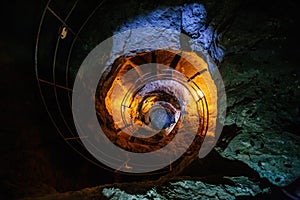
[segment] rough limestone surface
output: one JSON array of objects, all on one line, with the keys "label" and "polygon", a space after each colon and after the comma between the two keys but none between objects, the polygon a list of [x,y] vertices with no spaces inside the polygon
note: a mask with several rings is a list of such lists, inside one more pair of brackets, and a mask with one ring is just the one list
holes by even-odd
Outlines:
[{"label": "rough limestone surface", "polygon": [[[253,182],[247,180],[240,177],[238,179],[244,183],[240,184],[238,183],[231,185],[221,185],[219,186],[211,184],[207,184],[200,181],[194,181],[188,180],[172,183],[170,183],[170,186],[163,188],[152,189],[143,194],[136,195],[128,193],[117,188],[106,188],[102,191],[105,196],[110,199],[164,199],[226,199],[236,199],[236,196],[233,194],[238,194],[238,196],[253,196],[263,192],[258,185],[253,185]],[[264,192],[268,191],[266,189]]]},{"label": "rough limestone surface", "polygon": [[[193,3],[191,4],[185,4],[181,6],[172,7],[168,8],[161,8],[151,12],[144,16],[140,16],[133,19],[123,25],[116,33],[120,33],[127,30],[148,27],[157,27],[167,29],[167,33],[162,33],[144,32],[145,36],[150,41],[155,41],[155,37],[156,37],[162,34],[167,34],[168,36],[165,41],[165,44],[159,45],[163,47],[168,47],[173,46],[177,48],[185,49],[192,50],[198,52],[202,52],[209,53],[214,60],[218,62],[222,60],[223,54],[223,49],[219,45],[217,41],[218,39],[218,35],[213,26],[209,25],[206,18],[207,15],[205,7],[201,4],[197,3]],[[180,42],[179,35],[181,32],[192,38],[188,41]],[[132,42],[140,43],[140,42],[129,39],[127,43],[134,43]],[[126,44],[122,44],[125,51],[127,47]],[[131,36],[130,38],[137,38]],[[146,36],[150,35],[151,37]]]},{"label": "rough limestone surface", "polygon": [[[240,176],[242,177],[223,177],[223,184],[206,183],[205,181],[195,180],[188,180],[170,181],[167,185],[161,186],[155,186],[148,189],[146,188],[142,191],[135,191],[136,187],[141,188],[143,187],[140,182],[137,186],[136,183],[128,184],[124,185],[120,184],[95,187],[93,188],[89,188],[73,192],[58,193],[37,198],[36,199],[46,200],[51,199],[101,199],[114,199],[112,200],[122,199],[135,200],[140,199],[144,200],[153,199],[157,200],[178,199],[199,199],[204,200],[208,199],[225,200],[233,200],[237,198],[252,197],[259,195],[263,195],[269,192],[270,188],[269,187],[261,186],[258,182],[252,181],[247,177]],[[145,181],[144,185],[150,184]],[[34,197],[29,199],[35,199]]]},{"label": "rough limestone surface", "polygon": [[[258,70],[248,70],[242,73],[232,72],[229,76],[237,77],[227,84],[228,110],[225,125],[230,126],[235,126],[239,130],[233,138],[225,148],[216,148],[222,156],[231,159],[235,159],[243,161],[260,174],[260,176],[266,178],[275,185],[281,186],[285,186],[296,180],[300,175],[300,136],[293,134],[293,130],[288,127],[296,122],[298,113],[297,102],[300,93],[298,80],[293,74],[279,75],[286,81],[280,81],[278,77],[270,74],[263,73]],[[224,137],[223,142],[228,138]]]},{"label": "rough limestone surface", "polygon": [[[293,37],[291,28],[293,23],[291,20],[287,20],[287,16],[279,12],[282,5],[278,3],[273,6],[278,9],[278,15],[273,15],[267,12],[262,8],[250,5],[255,12],[250,9],[236,14],[240,17],[235,19],[225,34],[223,34],[221,42],[224,46],[226,50],[224,61],[219,68],[221,72],[226,89],[227,99],[227,115],[222,138],[217,149],[222,156],[233,160],[239,160],[245,163],[258,172],[260,176],[266,178],[273,184],[279,186],[287,186],[300,177],[300,142],[299,127],[300,117],[299,106],[300,92],[298,63],[293,57],[291,51],[292,44],[286,39]],[[264,8],[269,6],[265,3]]]}]

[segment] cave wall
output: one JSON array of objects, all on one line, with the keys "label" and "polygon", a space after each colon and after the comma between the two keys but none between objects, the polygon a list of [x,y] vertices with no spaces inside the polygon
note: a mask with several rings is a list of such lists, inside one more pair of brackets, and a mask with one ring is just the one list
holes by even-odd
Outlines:
[{"label": "cave wall", "polygon": [[[206,159],[206,164],[200,160],[186,172],[189,176],[187,180],[197,177],[204,177],[219,165],[214,173],[221,177],[228,173],[239,178],[230,178],[235,184],[254,185],[253,193],[242,194],[251,196],[268,191],[277,191],[277,186],[295,194],[289,187],[298,179],[300,170],[299,155],[299,95],[298,38],[299,33],[295,30],[297,13],[296,1],[207,1],[201,2],[191,1],[187,3],[203,3],[207,13],[207,23],[218,36],[212,39],[222,50],[220,55],[216,49],[216,59],[226,87],[228,102],[226,125],[216,148]],[[6,22],[4,26],[12,28],[1,34],[1,54],[2,84],[1,111],[2,129],[0,174],[1,178],[1,195],[5,198],[36,196],[79,189],[114,182],[116,177],[87,162],[66,145],[47,116],[41,101],[35,79],[33,58],[35,38],[38,24],[45,2],[32,2],[17,3],[11,2],[6,5],[12,12],[4,11],[3,14],[11,19],[11,23]],[[182,6],[186,1],[139,2],[133,1],[123,2],[109,1],[103,7],[104,13],[98,25],[94,27],[95,32],[87,33],[90,38],[86,53],[82,53],[81,58],[101,39],[95,40],[93,38],[104,38],[110,35],[127,20],[161,7]],[[104,189],[95,188],[98,193],[107,197],[121,197],[130,193],[130,187],[120,188],[127,192],[121,192],[112,185]],[[186,184],[179,182],[173,184],[175,188],[180,186],[182,195],[193,194],[189,188],[203,188],[202,182],[187,182]],[[158,192],[158,196],[168,195],[167,191],[172,187],[167,185],[164,192]],[[250,183],[241,176],[256,179],[256,183]],[[257,188],[263,181],[269,189]],[[231,191],[234,199],[242,191]],[[201,43],[202,39],[194,35],[195,40]],[[88,198],[91,194],[89,191],[83,194]],[[202,167],[208,171],[198,172]],[[97,32],[105,32],[97,37]],[[205,186],[208,180],[202,180]],[[245,173],[232,171],[239,171],[243,169]],[[211,53],[215,50],[207,48]],[[210,161],[217,158],[215,162]]]}]

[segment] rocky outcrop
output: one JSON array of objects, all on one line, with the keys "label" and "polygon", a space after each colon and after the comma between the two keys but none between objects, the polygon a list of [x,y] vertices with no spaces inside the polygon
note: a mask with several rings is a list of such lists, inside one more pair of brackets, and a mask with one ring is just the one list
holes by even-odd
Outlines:
[{"label": "rocky outcrop", "polygon": [[[272,184],[280,186],[285,186],[292,183],[296,178],[300,176],[300,138],[292,128],[297,122],[298,117],[297,104],[299,97],[299,89],[292,86],[297,84],[297,78],[291,74],[279,74],[275,76],[258,70],[250,70],[240,73],[233,72],[227,68],[228,77],[233,77],[227,85],[228,105],[228,110],[225,124],[228,126],[236,126],[237,132],[233,131],[229,134],[224,136],[217,149],[222,156],[231,159],[236,159],[246,163],[252,168],[259,173],[261,177],[266,177]],[[226,147],[222,147],[222,143],[227,143]]]},{"label": "rocky outcrop", "polygon": [[[227,115],[222,139],[219,143],[218,152],[226,158],[242,161],[259,173],[261,177],[266,177],[273,185],[284,186],[289,185],[300,176],[300,159],[299,114],[299,101],[300,97],[299,80],[299,71],[295,69],[297,65],[292,52],[288,54],[293,46],[292,41],[294,37],[292,33],[293,21],[289,18],[293,10],[289,3],[283,5],[278,2],[272,4],[266,3],[259,6],[251,3],[245,4],[248,8],[244,8],[239,11],[238,16],[221,40],[226,50],[224,61],[220,66],[221,72],[226,89],[227,99]],[[283,12],[283,9],[291,13]]]},{"label": "rocky outcrop", "polygon": [[[161,199],[203,199],[234,200],[232,199],[247,197],[253,197],[258,195],[265,196],[270,192],[270,188],[262,185],[255,181],[253,181],[246,177],[240,176],[242,177],[227,177],[217,180],[209,180],[213,183],[201,180],[169,180],[168,184],[160,186],[156,186],[148,188],[149,183],[145,182],[144,184],[139,183],[121,184],[109,185],[89,188],[74,192],[69,192],[58,194],[58,193],[37,198],[36,199],[44,200],[53,199],[95,199]],[[141,189],[138,192],[137,188]]]},{"label": "rocky outcrop", "polygon": [[[218,39],[218,34],[214,26],[209,24],[207,20],[207,12],[203,4],[195,3],[190,4],[185,4],[181,6],[177,6],[166,8],[160,8],[150,12],[145,15],[139,16],[130,20],[123,25],[114,33],[120,33],[127,30],[140,28],[151,27],[163,29],[166,29],[167,33],[156,32],[142,32],[139,34],[144,34],[148,41],[155,42],[156,37],[158,37],[162,34],[169,34],[165,41],[165,44],[161,43],[157,46],[164,47],[174,46],[175,48],[188,49],[196,52],[207,53],[218,63],[222,60],[224,53],[222,47],[219,46]],[[192,38],[188,41],[179,41],[179,35],[181,32]],[[128,41],[129,44],[135,43],[139,44],[142,42],[134,41],[130,41],[135,37],[131,36]],[[121,45],[126,53],[126,44],[116,42],[116,44]]]}]

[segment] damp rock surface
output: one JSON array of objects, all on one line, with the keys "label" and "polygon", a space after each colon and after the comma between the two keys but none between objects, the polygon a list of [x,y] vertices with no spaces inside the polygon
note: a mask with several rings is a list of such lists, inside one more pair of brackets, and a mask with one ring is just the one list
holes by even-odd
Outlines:
[{"label": "damp rock surface", "polygon": [[[227,85],[228,108],[225,126],[234,126],[240,130],[236,133],[232,133],[222,138],[219,144],[220,146],[216,148],[222,156],[226,158],[239,160],[246,163],[252,168],[259,173],[261,177],[266,178],[274,185],[283,186],[290,184],[300,176],[300,137],[296,129],[297,120],[299,120],[297,104],[299,97],[299,89],[297,85],[298,81],[296,77],[291,74],[280,73],[276,75],[271,74],[258,70],[248,70],[244,72],[233,72],[227,69],[228,77],[235,76]],[[226,147],[220,144],[228,142]]]},{"label": "damp rock surface", "polygon": [[168,187],[157,188],[149,190],[146,194],[134,195],[125,192],[119,189],[113,188],[104,188],[102,192],[104,196],[105,196],[111,199],[118,199],[122,198],[129,199],[225,199],[236,199],[236,196],[253,196],[259,194],[265,193],[269,190],[267,188],[262,190],[259,186],[254,183],[243,177],[235,178],[230,179],[233,180],[233,184],[229,184],[219,185],[209,184],[199,181],[188,180],[171,183]]},{"label": "damp rock surface", "polygon": [[[287,38],[293,39],[293,21],[288,19],[288,14],[282,10],[291,12],[292,8],[275,2],[271,7],[266,3],[260,6],[248,3],[249,9],[237,12],[238,17],[233,21],[231,26],[221,39],[222,43],[226,50],[224,61],[220,66],[220,70],[225,85],[227,98],[227,115],[223,132],[216,150],[225,158],[233,160],[240,160],[259,173],[260,177],[266,178],[273,184],[279,186],[287,186],[296,180],[300,175],[300,163],[299,104],[300,95],[299,78],[299,72],[291,49],[293,45]],[[273,9],[273,13],[269,12]]]},{"label": "damp rock surface", "polygon": [[[227,199],[233,200],[238,198],[253,197],[259,195],[263,196],[268,194],[270,190],[270,187],[261,186],[258,182],[250,180],[249,178],[241,176],[242,177],[225,177],[221,180],[222,184],[216,183],[208,183],[207,181],[195,180],[169,180],[168,184],[160,186],[145,187],[152,183],[145,181],[142,187],[141,183],[121,184],[110,185],[88,188],[74,192],[58,193],[36,198],[45,200],[52,199],[115,199],[113,200],[122,199],[141,199],[145,200],[150,199],[164,200],[171,199],[211,199],[222,200],[220,199],[229,200]],[[134,187],[145,188],[137,192]]]}]

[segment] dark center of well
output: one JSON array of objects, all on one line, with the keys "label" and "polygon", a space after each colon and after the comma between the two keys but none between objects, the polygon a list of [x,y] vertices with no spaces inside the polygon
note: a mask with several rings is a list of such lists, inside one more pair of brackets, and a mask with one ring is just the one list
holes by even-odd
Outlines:
[{"label": "dark center of well", "polygon": [[162,130],[167,128],[171,126],[174,122],[175,124],[175,117],[173,113],[166,108],[162,107],[152,107],[149,112],[149,116],[152,127],[158,130]]}]

